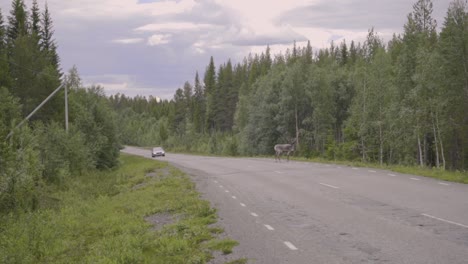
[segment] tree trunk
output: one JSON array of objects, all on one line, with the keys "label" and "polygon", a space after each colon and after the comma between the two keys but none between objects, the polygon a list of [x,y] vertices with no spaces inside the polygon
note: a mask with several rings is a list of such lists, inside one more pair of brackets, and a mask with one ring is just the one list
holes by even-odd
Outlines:
[{"label": "tree trunk", "polygon": [[362,161],[365,162],[366,162],[365,147],[363,137],[361,137],[361,141],[362,155]]},{"label": "tree trunk", "polygon": [[382,104],[383,103],[379,104],[379,123],[378,121],[379,129],[379,158],[380,164],[382,167],[383,163],[383,144],[384,142],[383,137],[382,120]]},{"label": "tree trunk", "polygon": [[437,111],[435,114],[436,124],[438,135],[440,145],[441,151],[440,149],[442,160],[442,166],[445,170],[446,166],[446,163],[445,156],[444,152],[443,143],[441,139],[440,130],[438,122],[438,116]]},{"label": "tree trunk", "polygon": [[435,126],[435,122],[434,117],[432,119],[433,123],[433,127],[434,141],[436,156],[436,167],[439,168],[440,166],[439,155],[438,144],[438,140]]},{"label": "tree trunk", "polygon": [[417,141],[418,145],[419,159],[420,166],[423,167],[423,155],[422,150],[420,136],[418,132],[417,134]]},{"label": "tree trunk", "polygon": [[296,141],[295,139],[296,145],[296,149],[299,149],[300,144],[299,141],[299,131],[298,118],[297,107],[297,103],[295,106],[295,121],[296,137]]},{"label": "tree trunk", "polygon": [[379,157],[380,165],[383,165],[383,144],[382,125],[380,121],[379,123],[379,139],[380,143],[379,150]]}]

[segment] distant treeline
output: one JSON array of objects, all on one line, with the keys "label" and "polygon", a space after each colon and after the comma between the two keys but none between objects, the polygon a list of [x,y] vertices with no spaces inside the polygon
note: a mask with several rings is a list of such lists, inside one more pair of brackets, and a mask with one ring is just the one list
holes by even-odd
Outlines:
[{"label": "distant treeline", "polygon": [[154,98],[137,97],[131,98],[121,95],[111,96],[109,100],[118,112],[118,123],[123,141],[128,144],[143,145],[161,144],[173,150],[230,155],[272,155],[274,144],[297,141],[297,153],[302,156],[392,164],[415,165],[465,171],[468,167],[468,7],[466,0],[456,0],[450,3],[440,33],[432,16],[433,6],[431,0],[419,0],[413,6],[412,12],[408,14],[403,33],[395,36],[386,44],[371,28],[364,43],[347,42],[333,43],[326,49],[312,50],[310,43],[305,47],[295,47],[272,58],[269,47],[263,54],[251,54],[240,63],[234,65],[230,60],[216,67],[212,57],[201,80],[197,72],[193,84],[189,82],[176,91],[173,100],[160,102]]},{"label": "distant treeline", "polygon": [[[116,122],[116,114],[100,87],[82,88],[76,68],[71,69],[68,75],[63,76],[60,67],[60,60],[56,52],[57,46],[53,36],[53,25],[47,4],[41,12],[36,0],[33,0],[31,9],[27,9],[23,0],[14,0],[6,23],[0,9],[0,215],[15,212],[32,211],[47,205],[54,198],[48,197],[47,188],[52,187],[62,187],[69,177],[76,177],[91,170],[112,168],[118,165],[119,143]],[[46,104],[22,127],[16,128],[18,124],[52,92],[63,83],[69,90],[70,125],[67,133],[64,128],[64,94],[63,89]]]}]

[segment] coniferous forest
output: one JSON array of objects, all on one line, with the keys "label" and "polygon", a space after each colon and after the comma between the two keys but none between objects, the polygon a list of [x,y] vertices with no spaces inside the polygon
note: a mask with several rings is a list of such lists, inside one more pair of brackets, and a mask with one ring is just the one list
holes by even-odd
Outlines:
[{"label": "coniferous forest", "polygon": [[197,72],[192,83],[188,81],[177,90],[172,100],[160,102],[153,98],[138,97],[130,98],[120,94],[108,98],[119,115],[119,129],[124,143],[144,146],[160,144],[177,151],[230,155],[273,155],[274,144],[297,142],[296,156],[319,157],[330,159],[429,167],[462,171],[468,169],[468,44],[468,6],[465,0],[452,1],[440,26],[432,17],[433,7],[431,0],[418,0],[409,11],[402,33],[394,36],[386,44],[372,27],[364,43],[344,41],[331,44],[327,49],[313,50],[309,43],[306,47],[294,47],[283,54],[271,55],[268,47],[262,54],[249,54],[241,63],[224,62],[216,66],[212,57],[202,77]]},{"label": "coniferous forest", "polygon": [[[13,0],[11,12],[6,16],[0,11],[0,212],[7,214],[13,211],[33,211],[42,206],[47,186],[59,186],[69,177],[81,175],[87,171],[109,169],[118,165],[119,150],[120,146],[117,131],[115,113],[109,104],[102,88],[96,87],[81,88],[81,82],[75,67],[65,76],[60,67],[60,59],[57,53],[57,44],[55,40],[52,17],[46,5],[41,9],[35,0],[29,9],[22,0]],[[50,94],[63,83],[69,90],[69,132],[65,130],[64,90],[61,90],[21,127],[16,126]]]},{"label": "coniferous forest", "polygon": [[[303,47],[295,46],[281,54],[271,54],[268,47],[262,54],[250,54],[240,62],[227,61],[216,64],[212,56],[202,74],[194,73],[194,80],[185,82],[175,93],[173,99],[160,101],[153,97],[129,97],[122,94],[106,96],[102,87],[83,87],[76,67],[63,73],[54,37],[53,20],[47,6],[39,7],[35,0],[29,8],[20,0],[13,0],[10,14],[0,13],[0,211],[5,212],[16,210],[33,210],[39,206],[44,186],[59,185],[68,178],[93,170],[106,170],[118,166],[119,149],[123,144],[143,146],[162,145],[170,151],[236,156],[273,155],[274,144],[296,142],[296,156],[328,159],[417,166],[467,172],[468,164],[468,5],[465,0],[453,0],[442,22],[436,22],[432,16],[433,9],[431,0],[418,0],[409,11],[402,33],[385,42],[371,27],[365,42],[345,41],[331,44],[327,49],[313,50],[310,44]],[[69,131],[64,130],[64,90],[60,91],[22,127],[15,128],[34,108],[62,83],[69,89]]]}]

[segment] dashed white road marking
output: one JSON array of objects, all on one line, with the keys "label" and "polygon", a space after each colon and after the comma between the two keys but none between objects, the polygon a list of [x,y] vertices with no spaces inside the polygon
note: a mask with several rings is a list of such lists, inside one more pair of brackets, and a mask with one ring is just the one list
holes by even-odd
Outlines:
[{"label": "dashed white road marking", "polygon": [[354,167],[351,168],[354,170],[358,170],[358,168]]},{"label": "dashed white road marking", "polygon": [[275,173],[282,174],[282,172],[280,171],[275,171]]},{"label": "dashed white road marking", "polygon": [[226,193],[229,193],[229,190],[225,190]]},{"label": "dashed white road marking", "polygon": [[421,214],[424,216],[435,219],[441,221],[455,225],[466,228],[468,228],[468,226],[463,224],[458,223],[444,219],[440,218],[430,215],[426,214]]},{"label": "dashed white road marking", "polygon": [[237,199],[237,197],[236,196],[232,196],[233,199]]},{"label": "dashed white road marking", "polygon": [[246,207],[246,205],[242,203],[239,204],[243,207]]},{"label": "dashed white road marking", "polygon": [[438,184],[442,185],[449,186],[450,184],[442,182],[438,182]]},{"label": "dashed white road marking", "polygon": [[321,185],[332,188],[337,189],[339,189],[339,187],[327,184],[323,183],[318,183]]},{"label": "dashed white road marking", "polygon": [[387,174],[392,177],[396,177],[396,175],[394,174],[389,174],[391,173]]},{"label": "dashed white road marking", "polygon": [[214,183],[218,183],[218,181],[216,180],[214,180]]},{"label": "dashed white road marking", "polygon": [[412,180],[419,181],[421,179],[415,178],[409,178]]},{"label": "dashed white road marking", "polygon": [[332,165],[326,164],[326,167],[330,167]]},{"label": "dashed white road marking", "polygon": [[284,243],[289,249],[293,250],[297,250],[299,249],[295,247],[292,243],[288,241],[284,241]]},{"label": "dashed white road marking", "polygon": [[377,172],[373,170],[368,170],[368,172],[375,173]]},{"label": "dashed white road marking", "polygon": [[275,229],[271,226],[266,224],[264,225],[268,230],[272,231]]},{"label": "dashed white road marking", "polygon": [[259,217],[257,216],[259,215],[253,212],[250,213],[250,214],[255,217]]},{"label": "dashed white road marking", "polygon": [[338,166],[338,167],[335,168],[340,169],[342,168]]}]

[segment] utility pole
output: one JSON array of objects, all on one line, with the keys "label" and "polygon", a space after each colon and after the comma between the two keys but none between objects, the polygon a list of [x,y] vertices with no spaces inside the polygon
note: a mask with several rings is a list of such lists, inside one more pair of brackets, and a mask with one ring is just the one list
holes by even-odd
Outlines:
[{"label": "utility pole", "polygon": [[[7,135],[6,140],[7,140],[13,135],[15,130],[16,130],[20,127],[35,114],[38,110],[54,96],[65,84],[65,82],[64,82],[55,90],[43,101],[24,119]],[[65,85],[65,102],[66,114],[65,119],[66,125],[66,129],[68,132],[68,107],[67,90]]]}]

